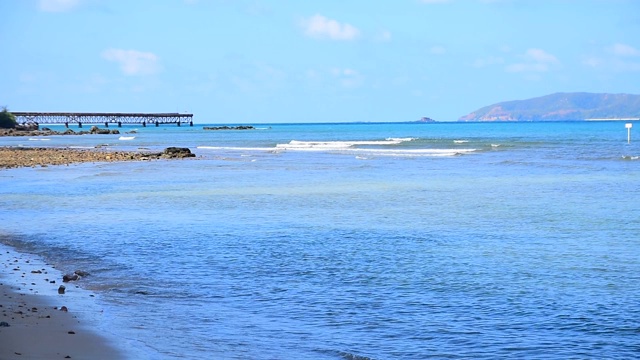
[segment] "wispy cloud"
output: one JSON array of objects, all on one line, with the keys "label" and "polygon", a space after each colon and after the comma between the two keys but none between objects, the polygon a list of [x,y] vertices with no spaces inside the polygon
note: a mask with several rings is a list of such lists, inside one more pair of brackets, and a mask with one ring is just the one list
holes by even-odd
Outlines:
[{"label": "wispy cloud", "polygon": [[383,42],[388,42],[392,40],[392,35],[390,31],[386,30],[382,30],[375,38],[376,41]]},{"label": "wispy cloud", "polygon": [[158,62],[158,57],[154,54],[150,52],[143,52],[135,50],[131,50],[115,49],[111,48],[102,52],[102,56],[104,59],[118,63],[124,74],[129,75],[147,75],[156,73],[161,70],[161,68]]},{"label": "wispy cloud", "polygon": [[341,85],[346,88],[354,88],[359,86],[362,84],[363,78],[361,74],[357,71],[353,69],[349,68],[331,68],[330,71],[331,75],[338,80]]},{"label": "wispy cloud", "polygon": [[355,40],[360,34],[360,30],[348,23],[342,23],[319,14],[317,14],[307,18],[302,19],[300,23],[306,35],[315,38],[324,38],[334,40]]},{"label": "wispy cloud", "polygon": [[616,43],[615,44],[605,47],[596,54],[592,54],[583,58],[582,64],[586,66],[596,69],[617,71],[621,72],[634,71],[640,71],[640,50],[626,44]]},{"label": "wispy cloud", "polygon": [[436,55],[442,55],[446,53],[446,49],[445,47],[440,45],[438,45],[431,47],[429,50],[430,53]]},{"label": "wispy cloud", "polygon": [[39,0],[38,5],[38,10],[46,12],[65,12],[70,11],[77,7],[81,2],[81,0]]},{"label": "wispy cloud", "polygon": [[544,72],[549,71],[551,67],[560,64],[559,60],[553,55],[541,49],[531,48],[526,51],[524,55],[520,56],[523,61],[506,66],[506,72]]},{"label": "wispy cloud", "polygon": [[619,43],[616,43],[608,48],[609,51],[613,54],[617,56],[625,56],[629,57],[640,56],[640,50],[628,45]]},{"label": "wispy cloud", "polygon": [[492,56],[488,56],[488,57],[476,59],[472,65],[472,66],[477,68],[481,68],[493,65],[500,65],[504,63],[504,58],[500,57]]}]

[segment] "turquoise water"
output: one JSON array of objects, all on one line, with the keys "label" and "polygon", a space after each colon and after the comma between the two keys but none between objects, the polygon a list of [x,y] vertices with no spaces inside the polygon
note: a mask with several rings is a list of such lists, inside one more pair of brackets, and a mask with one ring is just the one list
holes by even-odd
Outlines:
[{"label": "turquoise water", "polygon": [[161,149],[167,146],[189,146],[199,157],[192,160],[77,165],[0,171],[0,241],[42,256],[64,270],[83,269],[91,273],[80,285],[96,292],[106,314],[100,326],[130,350],[133,358],[164,359],[292,359],[557,358],[634,358],[640,351],[640,223],[640,144],[627,144],[627,133],[622,122],[569,122],[565,123],[437,124],[265,124],[252,131],[203,131],[201,127],[137,128],[134,140],[119,140],[119,135],[52,137],[48,140],[0,137],[0,145],[93,147],[99,145],[112,149]]}]

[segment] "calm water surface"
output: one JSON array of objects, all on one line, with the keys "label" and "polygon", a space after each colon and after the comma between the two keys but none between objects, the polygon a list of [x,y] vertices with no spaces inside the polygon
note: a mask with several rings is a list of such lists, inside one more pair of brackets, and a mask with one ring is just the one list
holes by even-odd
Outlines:
[{"label": "calm water surface", "polygon": [[91,273],[80,285],[96,292],[105,312],[99,326],[129,349],[132,357],[154,359],[413,359],[436,358],[634,358],[640,354],[640,160],[640,145],[627,143],[624,122],[591,122],[585,123],[427,124],[263,124],[253,131],[203,131],[201,127],[138,128],[133,140],[121,141],[118,135],[0,139],[0,145],[93,147],[99,144],[111,149],[161,149],[167,146],[189,146],[199,157],[193,160],[79,165],[0,171],[0,241],[41,256],[65,270],[83,269]]}]

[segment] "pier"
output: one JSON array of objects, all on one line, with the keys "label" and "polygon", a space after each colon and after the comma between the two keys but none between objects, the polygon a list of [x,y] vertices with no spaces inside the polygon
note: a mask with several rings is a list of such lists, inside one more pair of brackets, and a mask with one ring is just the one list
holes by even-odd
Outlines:
[{"label": "pier", "polygon": [[15,117],[17,122],[21,124],[32,124],[36,125],[47,124],[63,124],[68,128],[70,124],[77,124],[80,129],[83,124],[104,124],[106,128],[111,124],[120,127],[124,124],[140,124],[145,128],[147,124],[158,126],[161,124],[175,124],[180,127],[183,123],[193,127],[193,114],[167,113],[82,113],[60,112],[11,112]]}]

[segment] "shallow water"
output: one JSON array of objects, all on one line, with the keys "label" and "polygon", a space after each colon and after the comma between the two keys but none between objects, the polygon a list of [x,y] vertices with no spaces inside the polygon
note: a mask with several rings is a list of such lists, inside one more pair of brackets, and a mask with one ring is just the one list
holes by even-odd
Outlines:
[{"label": "shallow water", "polygon": [[108,314],[102,328],[138,348],[137,358],[304,359],[540,358],[633,358],[639,353],[640,243],[639,145],[627,144],[624,123],[588,123],[259,125],[260,130],[207,132],[199,128],[144,128],[123,146],[117,137],[53,137],[47,141],[31,141],[20,138],[0,138],[0,145],[93,146],[106,143],[116,150],[188,145],[200,157],[194,160],[76,165],[0,171],[1,242],[41,255],[66,270],[84,269],[92,273],[81,284],[97,293]]}]

